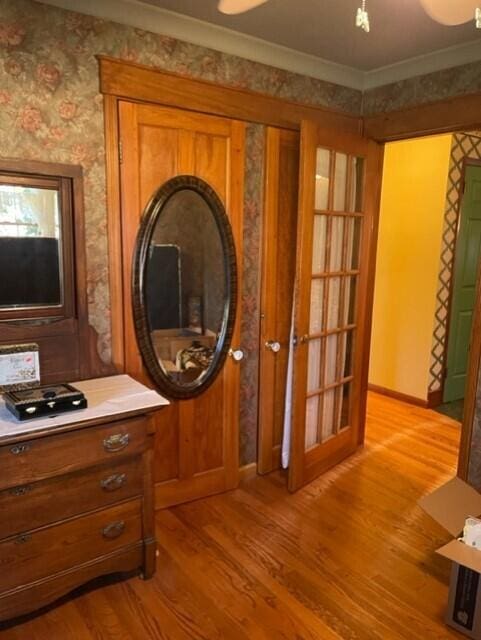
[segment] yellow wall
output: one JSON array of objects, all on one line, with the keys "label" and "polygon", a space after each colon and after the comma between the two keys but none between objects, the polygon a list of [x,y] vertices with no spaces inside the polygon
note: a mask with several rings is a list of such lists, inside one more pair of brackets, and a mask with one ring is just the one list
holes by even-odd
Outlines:
[{"label": "yellow wall", "polygon": [[372,384],[425,400],[428,392],[428,380],[433,332],[436,294],[440,260],[440,251],[452,135],[443,135],[386,144],[385,152],[376,274],[370,371],[369,380]]}]

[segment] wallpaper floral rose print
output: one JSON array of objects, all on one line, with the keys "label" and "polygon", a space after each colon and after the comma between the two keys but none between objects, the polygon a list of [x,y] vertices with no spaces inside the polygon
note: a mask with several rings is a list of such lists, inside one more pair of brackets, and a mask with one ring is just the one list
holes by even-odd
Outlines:
[{"label": "wallpaper floral rose print", "polygon": [[99,352],[106,361],[110,355],[110,323],[108,275],[102,97],[98,94],[98,71],[97,54],[105,54],[200,78],[264,92],[314,104],[328,105],[356,113],[360,113],[361,99],[360,92],[280,70],[151,33],[27,0],[0,0],[0,114],[1,156],[81,164],[84,170],[85,204],[87,232],[88,286],[90,321],[99,334]]},{"label": "wallpaper floral rose print", "polygon": [[246,356],[242,366],[240,400],[240,442],[241,464],[247,464],[257,459],[258,395],[260,320],[261,239],[261,226],[264,194],[263,187],[263,172],[265,141],[265,126],[250,124],[246,130],[246,157],[244,207],[243,265],[241,343]]},{"label": "wallpaper floral rose print", "polygon": [[[102,98],[98,91],[98,65],[95,55],[104,54],[199,78],[237,87],[243,87],[300,102],[331,107],[355,114],[361,114],[363,96],[359,91],[285,71],[159,35],[53,7],[30,0],[0,0],[0,154],[7,157],[80,164],[84,171],[89,313],[90,321],[99,334],[98,351],[106,362],[110,357],[110,316],[106,214],[105,169]],[[254,461],[256,453],[257,409],[257,351],[259,312],[259,253],[262,201],[263,127],[253,126],[248,131],[244,242],[246,246],[244,270],[243,339],[248,355],[242,376],[241,457],[243,462]],[[410,80],[367,92],[364,97],[364,112],[385,111],[465,92],[481,89],[479,66],[475,64]]]},{"label": "wallpaper floral rose print", "polygon": [[[238,87],[242,87],[306,103],[328,106],[359,114],[361,109],[361,92],[263,65],[166,37],[28,0],[0,0],[0,152],[3,157],[31,159],[82,165],[84,172],[89,318],[99,335],[98,350],[104,360],[109,361],[111,344],[106,215],[106,194],[102,96],[98,92],[98,64],[95,55],[104,54],[187,75]],[[262,200],[263,128],[254,126],[249,128],[246,164],[244,301],[243,341],[248,354],[242,378],[241,455],[243,462],[255,460],[257,421],[257,357],[259,264],[258,260],[261,206]]]},{"label": "wallpaper floral rose print", "polygon": [[464,65],[450,68],[424,75],[415,77],[366,91],[363,97],[363,115],[369,115],[396,110],[437,101],[452,97],[481,91],[481,62],[474,62]]}]

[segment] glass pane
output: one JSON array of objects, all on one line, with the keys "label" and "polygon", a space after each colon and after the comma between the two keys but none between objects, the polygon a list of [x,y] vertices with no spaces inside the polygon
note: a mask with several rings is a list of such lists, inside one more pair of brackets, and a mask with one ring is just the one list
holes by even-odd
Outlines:
[{"label": "glass pane", "polygon": [[358,276],[347,276],[346,279],[344,296],[345,294],[345,302],[344,307],[345,311],[343,320],[342,324],[344,326],[348,324],[356,324],[356,300],[357,280]]},{"label": "glass pane", "polygon": [[325,337],[326,344],[325,351],[325,363],[323,387],[328,386],[337,381],[337,341],[338,336],[335,334]]},{"label": "glass pane", "polygon": [[329,177],[330,165],[330,151],[322,148],[318,148],[316,156],[315,197],[315,210],[326,210],[328,207],[329,183],[330,181]]},{"label": "glass pane", "polygon": [[310,318],[310,323],[309,332],[312,334],[322,331],[322,319],[323,303],[324,281],[321,279],[314,279],[311,283],[311,295]]},{"label": "glass pane", "polygon": [[325,271],[326,245],[326,225],[327,219],[325,215],[314,215],[313,242],[312,273],[320,273]]},{"label": "glass pane", "polygon": [[345,222],[345,231],[347,238],[346,267],[347,270],[354,270],[359,269],[359,259],[361,236],[361,229],[362,219],[358,217],[354,218],[348,217]]},{"label": "glass pane", "polygon": [[305,448],[307,449],[313,446],[317,443],[318,419],[319,396],[314,396],[306,400],[306,421],[305,444]]},{"label": "glass pane", "polygon": [[352,384],[349,383],[342,386],[342,393],[339,405],[340,406],[339,429],[342,429],[350,426],[350,405]]},{"label": "glass pane", "polygon": [[336,211],[345,211],[346,207],[346,198],[347,176],[347,155],[336,152],[335,176],[334,181],[334,200],[333,209]]},{"label": "glass pane", "polygon": [[354,334],[352,330],[351,331],[345,332],[339,335],[338,342],[338,347],[341,351],[341,355],[342,369],[340,374],[342,378],[348,377],[352,375],[353,348],[354,344]]},{"label": "glass pane", "polygon": [[344,230],[344,218],[340,216],[331,217],[331,239],[330,248],[329,271],[340,271],[342,268],[343,246]]},{"label": "glass pane", "polygon": [[362,158],[350,157],[351,171],[350,190],[347,211],[352,212],[362,212],[364,165],[364,159]]},{"label": "glass pane", "polygon": [[334,433],[335,426],[334,421],[335,397],[335,389],[327,390],[323,395],[321,425],[320,441],[324,442],[330,438]]},{"label": "glass pane", "polygon": [[328,309],[327,314],[327,330],[339,328],[339,311],[341,277],[329,278],[328,284],[329,288]]},{"label": "glass pane", "polygon": [[56,189],[0,184],[0,308],[5,309],[57,306],[62,305],[62,280],[61,229],[59,205],[59,193]]},{"label": "glass pane", "polygon": [[316,391],[319,387],[321,354],[320,355],[321,345],[321,339],[309,341],[308,364],[308,381],[307,388],[308,392]]}]

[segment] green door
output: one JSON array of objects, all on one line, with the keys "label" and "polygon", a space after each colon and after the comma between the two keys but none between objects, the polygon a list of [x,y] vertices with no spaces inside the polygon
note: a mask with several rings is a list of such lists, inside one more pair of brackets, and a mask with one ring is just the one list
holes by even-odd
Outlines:
[{"label": "green door", "polygon": [[476,282],[481,244],[481,166],[466,166],[465,191],[461,205],[460,224],[456,246],[453,293],[451,309],[447,362],[447,370],[444,391],[444,403],[464,398],[472,319],[475,297]]}]

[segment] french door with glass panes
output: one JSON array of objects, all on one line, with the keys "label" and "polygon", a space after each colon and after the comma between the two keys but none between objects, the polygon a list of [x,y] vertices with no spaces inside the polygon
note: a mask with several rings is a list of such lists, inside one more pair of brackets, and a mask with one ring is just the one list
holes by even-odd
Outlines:
[{"label": "french door with glass panes", "polygon": [[301,142],[295,303],[294,376],[291,452],[289,470],[289,489],[296,490],[355,451],[363,439],[367,386],[374,264],[373,244],[376,236],[383,148],[374,142],[359,136],[328,131],[313,123],[304,122],[301,129]]}]

